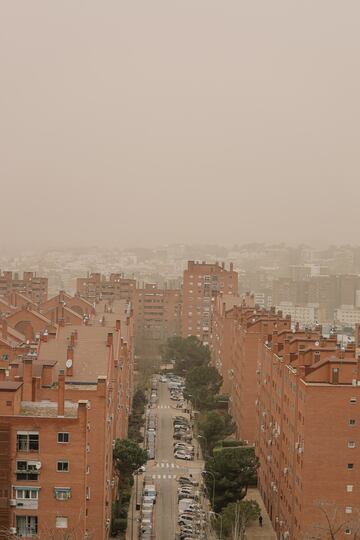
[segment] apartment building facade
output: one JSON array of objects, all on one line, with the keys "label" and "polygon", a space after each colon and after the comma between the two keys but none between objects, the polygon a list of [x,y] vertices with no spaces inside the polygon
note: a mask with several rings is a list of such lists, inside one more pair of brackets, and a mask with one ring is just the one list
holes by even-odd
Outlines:
[{"label": "apartment building facade", "polygon": [[339,528],[339,538],[352,538],[358,523],[357,510],[360,504],[358,449],[360,442],[357,426],[359,422],[358,405],[360,397],[359,361],[355,354],[355,346],[349,345],[345,350],[338,347],[335,338],[325,339],[318,333],[291,332],[285,329],[281,332],[273,331],[258,357],[257,381],[258,395],[256,402],[257,416],[257,431],[256,450],[260,463],[258,479],[260,491],[271,520],[279,538],[299,540],[308,537],[317,537],[320,526],[325,533],[329,525]]},{"label": "apartment building facade", "polygon": [[134,317],[135,336],[136,338],[135,344],[136,348],[139,353],[146,351],[148,353],[159,354],[159,348],[170,336],[181,335],[182,296],[180,289],[163,289],[154,284],[146,284],[143,288],[135,289],[133,296],[132,305]]},{"label": "apartment building facade", "polygon": [[81,326],[57,326],[55,338],[42,332],[36,350],[10,361],[6,368],[0,368],[0,485],[0,532],[0,538],[8,538],[8,534],[20,534],[24,537],[59,538],[61,532],[77,533],[75,537],[104,540],[109,537],[112,503],[116,499],[118,479],[113,468],[112,450],[115,440],[126,436],[132,395],[133,347],[133,328],[131,314],[125,310],[125,301],[118,311],[115,305],[111,314]]},{"label": "apartment building facade", "polygon": [[78,278],[76,284],[77,295],[78,294],[92,303],[102,300],[124,300],[129,301],[132,299],[133,293],[136,287],[136,279],[126,278],[122,275],[124,274],[112,273],[108,278],[100,273],[91,273],[85,278]]},{"label": "apartment building facade", "polygon": [[212,304],[219,293],[237,296],[238,292],[238,274],[233,269],[233,265],[231,262],[229,271],[225,268],[225,264],[188,261],[188,268],[184,271],[183,284],[182,335],[185,337],[193,335],[198,337],[205,344],[209,344],[211,331],[211,316]]},{"label": "apartment building facade", "polygon": [[39,304],[46,301],[48,294],[48,278],[43,277],[39,277],[33,272],[23,272],[23,276],[21,278],[17,272],[5,271],[0,274],[0,297],[7,297],[14,293],[19,293],[24,295],[37,304]]},{"label": "apartment building facade", "polygon": [[211,342],[210,346],[212,363],[223,377],[223,391],[229,395],[229,411],[235,422],[237,438],[246,441],[250,444],[254,444],[256,439],[256,412],[255,401],[257,397],[257,369],[258,357],[264,343],[274,329],[290,329],[291,323],[290,318],[283,318],[281,313],[276,313],[274,309],[270,311],[255,308],[253,304],[253,297],[243,298],[240,304],[227,309],[224,303],[221,310],[221,295],[215,305],[213,320]]}]

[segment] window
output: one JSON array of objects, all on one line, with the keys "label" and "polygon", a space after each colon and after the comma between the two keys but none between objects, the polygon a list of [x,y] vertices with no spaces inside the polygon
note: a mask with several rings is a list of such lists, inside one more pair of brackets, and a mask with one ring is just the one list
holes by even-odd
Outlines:
[{"label": "window", "polygon": [[348,441],[348,448],[355,448],[356,446],[356,445],[355,441]]},{"label": "window", "polygon": [[16,477],[17,481],[22,480],[27,480],[32,481],[30,480],[38,481],[38,476],[40,472],[38,468],[38,462],[26,461],[22,461],[18,460],[16,463]]},{"label": "window", "polygon": [[18,499],[38,499],[38,491],[40,490],[33,488],[19,488],[15,487],[15,498]]},{"label": "window", "polygon": [[38,530],[38,520],[37,516],[16,516],[16,523],[17,533],[20,537],[23,536],[25,537],[30,536],[30,537],[36,535]]},{"label": "window", "polygon": [[66,517],[56,517],[56,528],[68,528],[68,518]]},{"label": "window", "polygon": [[353,490],[353,485],[347,485],[346,488],[347,492],[352,492]]},{"label": "window", "polygon": [[350,528],[346,528],[345,530],[345,534],[350,535],[351,533],[351,529]]},{"label": "window", "polygon": [[348,463],[347,466],[348,469],[353,469],[354,468],[354,464],[352,463]]},{"label": "window", "polygon": [[356,397],[352,397],[351,399],[350,397],[350,402],[351,404],[355,404],[357,402],[357,398]]},{"label": "window", "polygon": [[59,432],[57,435],[57,439],[58,443],[68,443],[69,441],[69,433],[67,432]]},{"label": "window", "polygon": [[55,487],[54,490],[54,495],[57,500],[67,500],[71,498],[71,488],[67,487]]},{"label": "window", "polygon": [[354,419],[350,419],[349,421],[349,425],[351,426],[355,426],[356,424],[356,420]]},{"label": "window", "polygon": [[57,471],[60,472],[68,472],[69,470],[69,462],[67,461],[58,461],[57,464]]},{"label": "window", "polygon": [[38,452],[39,448],[39,432],[17,432],[17,451],[22,452]]},{"label": "window", "polygon": [[352,507],[348,506],[345,508],[345,513],[349,514],[352,513]]}]

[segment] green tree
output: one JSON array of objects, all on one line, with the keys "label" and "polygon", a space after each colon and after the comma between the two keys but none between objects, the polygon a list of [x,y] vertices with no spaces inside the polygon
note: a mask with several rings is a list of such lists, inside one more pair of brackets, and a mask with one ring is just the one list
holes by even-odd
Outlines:
[{"label": "green tree", "polygon": [[[261,511],[258,503],[254,500],[241,500],[227,505],[221,512],[222,520],[222,529],[224,537],[234,540],[243,540],[245,536],[246,527],[252,522],[259,518]],[[217,520],[216,527],[218,530],[219,524],[219,520]]]},{"label": "green tree", "polygon": [[186,384],[185,395],[191,396],[191,399],[195,406],[201,410],[213,408],[216,406],[216,397],[221,387],[223,379],[214,366],[203,365],[192,368],[186,375],[185,386]]},{"label": "green tree", "polygon": [[[253,447],[244,446],[235,448],[224,448],[219,451],[215,452],[213,456],[208,458],[206,462],[206,469],[212,472],[215,477],[215,511],[219,512],[230,503],[235,502],[244,498],[250,485],[256,485],[257,477],[257,470],[259,463],[254,451]],[[212,486],[212,479],[211,475],[206,475],[205,480],[208,491],[211,494]]]},{"label": "green tree", "polygon": [[196,336],[191,336],[184,338],[177,336],[173,336],[167,340],[162,349],[162,357],[163,361],[174,363],[174,371],[179,374],[184,375],[194,367],[208,364],[210,360],[210,351],[208,347],[203,345],[201,341]]},{"label": "green tree", "polygon": [[205,444],[206,454],[211,452],[216,443],[221,440],[230,435],[234,432],[234,424],[230,415],[226,412],[221,413],[214,411],[210,411],[200,418],[198,425],[199,432],[202,437]]},{"label": "green tree", "polygon": [[148,458],[146,450],[142,449],[136,442],[128,439],[117,439],[114,447],[113,455],[117,472],[122,483],[131,482],[133,473],[140,467],[145,464]]}]

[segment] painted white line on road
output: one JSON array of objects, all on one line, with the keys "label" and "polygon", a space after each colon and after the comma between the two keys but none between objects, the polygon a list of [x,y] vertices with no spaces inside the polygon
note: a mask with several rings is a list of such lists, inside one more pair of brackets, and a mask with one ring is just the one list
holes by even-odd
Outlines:
[{"label": "painted white line on road", "polygon": [[162,462],[161,464],[161,468],[164,468],[165,464],[165,463]]},{"label": "painted white line on road", "polygon": [[157,475],[158,479],[161,479],[161,475],[159,475],[161,474]]},{"label": "painted white line on road", "polygon": [[171,463],[171,468],[174,468],[175,464],[174,466],[174,463]]}]

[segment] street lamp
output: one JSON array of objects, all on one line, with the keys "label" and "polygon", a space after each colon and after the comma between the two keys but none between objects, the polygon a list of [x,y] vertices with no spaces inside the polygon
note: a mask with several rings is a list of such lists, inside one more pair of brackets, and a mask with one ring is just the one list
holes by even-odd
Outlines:
[{"label": "street lamp", "polygon": [[212,496],[212,506],[214,509],[215,495],[215,484],[216,482],[214,473],[212,471],[204,470],[202,472],[203,475],[208,474],[212,476],[213,483]]},{"label": "street lamp", "polygon": [[222,514],[218,513],[214,511],[210,511],[209,514],[210,515],[216,516],[216,517],[220,518],[220,527],[219,540],[222,540],[222,534],[223,522],[223,518]]}]

